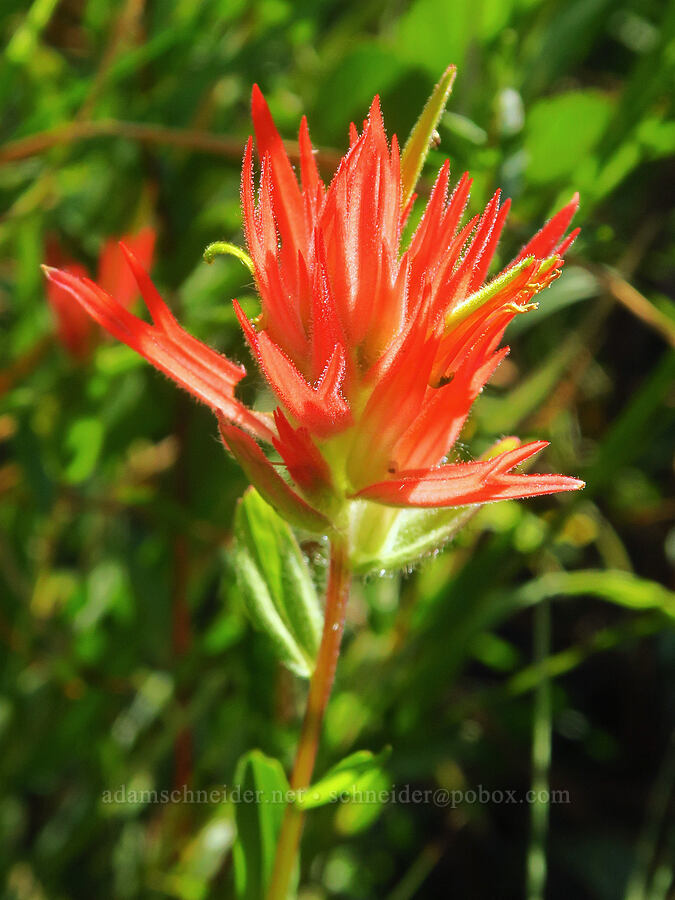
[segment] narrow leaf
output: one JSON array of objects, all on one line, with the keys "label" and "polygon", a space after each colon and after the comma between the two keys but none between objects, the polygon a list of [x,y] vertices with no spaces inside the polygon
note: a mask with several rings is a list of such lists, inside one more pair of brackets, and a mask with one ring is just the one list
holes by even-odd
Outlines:
[{"label": "narrow leaf", "polygon": [[284,811],[289,794],[289,786],[282,767],[278,760],[267,757],[258,749],[247,753],[239,761],[235,774],[235,785],[232,798],[235,803],[235,819],[237,827],[237,836],[233,852],[236,897],[240,900],[264,900],[273,868],[274,857]]},{"label": "narrow leaf", "polygon": [[456,73],[456,66],[452,65],[447,68],[431,94],[404,147],[401,159],[403,205],[404,209],[413,193],[431,145],[434,132],[443,112],[453,86]]},{"label": "narrow leaf", "polygon": [[254,488],[249,488],[238,506],[235,518],[235,563],[238,581],[247,611],[255,627],[268,635],[280,660],[292,671],[303,677],[309,677],[313,671],[321,634],[322,616],[319,603],[311,576],[296,540],[289,526],[260,495]]}]

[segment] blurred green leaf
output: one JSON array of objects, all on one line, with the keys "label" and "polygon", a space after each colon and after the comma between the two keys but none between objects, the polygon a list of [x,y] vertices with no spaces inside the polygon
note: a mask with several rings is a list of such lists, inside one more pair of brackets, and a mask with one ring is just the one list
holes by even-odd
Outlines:
[{"label": "blurred green leaf", "polygon": [[571,175],[579,164],[597,145],[610,120],[615,104],[610,96],[599,91],[587,90],[576,90],[543,99],[532,105],[527,114],[525,132],[525,148],[528,155],[527,175],[532,183],[549,183]]},{"label": "blurred green leaf", "polygon": [[478,6],[470,0],[458,0],[450,4],[443,0],[415,0],[400,19],[396,31],[396,48],[401,58],[423,67],[436,77],[450,64],[458,66],[462,78],[462,67],[471,40],[480,36],[489,38],[506,25],[512,6],[512,0],[490,0]]},{"label": "blurred green leaf", "polygon": [[313,131],[319,126],[334,141],[343,144],[347,137],[347,128],[350,117],[358,123],[365,117],[375,94],[382,94],[396,79],[400,70],[399,63],[391,53],[373,41],[364,40],[349,48],[336,62],[328,78],[323,79],[318,91],[315,114],[310,123],[316,122]]},{"label": "blurred green leaf", "polygon": [[5,50],[7,59],[16,64],[26,64],[35,50],[36,44],[41,31],[45,28],[59,0],[33,0],[29,10],[20,26],[16,30]]},{"label": "blurred green leaf", "polygon": [[182,850],[179,860],[166,877],[165,888],[171,895],[186,900],[202,900],[213,895],[212,881],[233,845],[235,840],[236,830],[232,821],[232,809],[230,805],[222,802],[216,806],[215,811]]},{"label": "blurred green leaf", "polygon": [[65,472],[66,479],[73,484],[81,483],[90,477],[96,465],[103,444],[104,436],[103,424],[98,418],[79,418],[70,428],[66,437],[66,445],[71,453],[71,460]]},{"label": "blurred green leaf", "polygon": [[391,754],[391,748],[387,747],[376,755],[369,751],[363,750],[354,752],[329,769],[319,781],[311,785],[295,802],[302,809],[307,810],[344,800],[359,802],[359,794],[368,790],[374,790],[373,785],[381,780],[385,774],[384,766]]},{"label": "blurred green leaf", "polygon": [[[606,25],[608,12],[612,7],[612,0],[570,0],[564,3],[548,5],[543,18],[546,27],[532,30],[531,36],[530,61],[524,63],[522,68],[524,77],[523,88],[531,98],[540,96],[556,77],[571,67],[588,53],[588,49]],[[527,0],[534,5],[541,6],[536,0]]]}]

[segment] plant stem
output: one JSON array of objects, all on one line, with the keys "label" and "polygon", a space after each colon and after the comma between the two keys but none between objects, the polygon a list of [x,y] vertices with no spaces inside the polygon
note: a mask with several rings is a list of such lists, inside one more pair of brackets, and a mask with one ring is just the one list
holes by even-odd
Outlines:
[{"label": "plant stem", "polygon": [[[331,545],[331,556],[325,608],[324,626],[315,669],[310,682],[305,714],[290,783],[291,790],[301,792],[310,785],[319,743],[324,715],[333,684],[344,625],[346,608],[351,578],[345,544],[336,538]],[[288,803],[282,823],[267,900],[286,900],[290,881],[297,857],[304,819],[304,812],[292,803]]]},{"label": "plant stem", "polygon": [[[549,796],[549,773],[551,762],[551,738],[552,716],[551,682],[549,674],[542,668],[535,694],[532,758],[532,788],[534,799],[531,807],[530,824],[531,830],[527,861],[527,886],[526,895],[529,900],[544,900],[547,872],[546,847],[549,818],[549,802],[544,798]],[[534,663],[541,668],[550,654],[551,640],[551,617],[550,602],[547,597],[534,610]]]},{"label": "plant stem", "polygon": [[[108,119],[76,121],[59,124],[50,129],[8,142],[0,147],[0,165],[38,155],[58,146],[101,137],[120,137],[150,145],[170,146],[200,153],[222,156],[240,162],[245,146],[241,140],[225,135],[215,135],[209,132],[197,130],[173,128],[145,123]],[[317,163],[332,172],[340,162],[340,153],[330,149],[322,149],[317,154]],[[299,159],[299,147],[296,141],[283,141],[291,159]]]}]

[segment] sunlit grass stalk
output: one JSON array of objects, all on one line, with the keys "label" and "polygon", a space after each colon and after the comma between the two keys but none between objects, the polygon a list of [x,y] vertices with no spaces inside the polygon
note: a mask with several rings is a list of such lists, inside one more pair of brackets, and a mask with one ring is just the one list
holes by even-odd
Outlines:
[{"label": "sunlit grass stalk", "polygon": [[547,872],[546,848],[549,820],[549,807],[548,796],[551,755],[551,730],[552,720],[551,681],[543,665],[550,653],[551,641],[551,618],[550,601],[546,598],[534,608],[534,666],[540,666],[541,675],[535,694],[534,705],[532,756],[532,782],[533,799],[530,809],[530,837],[527,859],[527,876],[526,897],[530,900],[544,900]]},{"label": "sunlit grass stalk", "polygon": [[[648,799],[645,820],[636,847],[634,865],[628,880],[624,900],[656,900],[661,897],[665,898],[673,880],[672,866],[665,862],[661,865],[653,866],[658,852],[659,837],[666,821],[675,783],[675,729],[671,736],[664,760],[656,777]],[[653,868],[651,890],[649,882]]]}]

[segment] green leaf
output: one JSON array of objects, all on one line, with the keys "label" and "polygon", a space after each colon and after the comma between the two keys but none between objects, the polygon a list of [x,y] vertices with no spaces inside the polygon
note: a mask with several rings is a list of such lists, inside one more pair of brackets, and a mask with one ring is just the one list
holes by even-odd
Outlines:
[{"label": "green leaf", "polygon": [[414,191],[430,148],[434,132],[447,103],[454,81],[456,73],[456,67],[452,65],[447,68],[431,94],[404,147],[401,158],[401,169],[403,200],[403,207],[407,204]]},{"label": "green leaf", "polygon": [[240,759],[235,772],[235,792],[232,798],[235,803],[235,817],[237,832],[233,853],[236,897],[240,900],[264,900],[273,867],[276,847],[290,788],[281,764],[275,759],[267,757],[258,749],[247,753]]},{"label": "green leaf", "polygon": [[344,800],[359,802],[359,795],[367,790],[373,790],[373,785],[386,779],[384,765],[391,754],[391,747],[387,747],[375,756],[371,751],[362,750],[352,753],[330,769],[318,782],[312,785],[296,799],[296,805],[302,809],[307,810]]},{"label": "green leaf", "polygon": [[538,184],[551,182],[571,175],[577,167],[598,143],[610,120],[615,104],[610,96],[598,91],[586,90],[568,92],[544,99],[533,105],[527,118],[525,148],[528,155],[527,175],[530,181]]},{"label": "green leaf", "polygon": [[235,520],[235,563],[238,580],[248,613],[254,625],[269,636],[280,660],[292,671],[303,677],[309,677],[313,671],[321,634],[322,616],[319,603],[310,573],[297,542],[289,526],[260,495],[254,488],[249,488],[238,505]]}]

